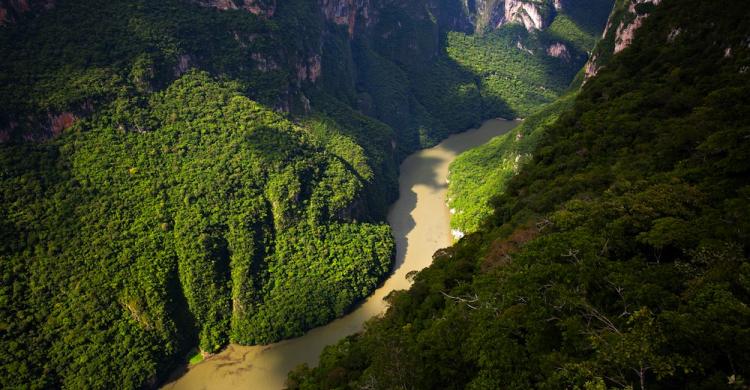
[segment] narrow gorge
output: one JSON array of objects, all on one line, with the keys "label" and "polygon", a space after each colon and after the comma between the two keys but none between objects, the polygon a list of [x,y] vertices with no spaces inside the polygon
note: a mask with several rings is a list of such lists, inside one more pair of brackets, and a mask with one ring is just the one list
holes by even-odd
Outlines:
[{"label": "narrow gorge", "polygon": [[332,344],[342,338],[361,331],[366,321],[383,314],[387,307],[386,298],[393,290],[405,290],[410,286],[409,275],[429,266],[434,252],[451,244],[452,240],[449,230],[449,213],[445,203],[448,166],[458,154],[470,148],[484,144],[491,138],[505,133],[516,126],[517,122],[494,119],[486,122],[479,128],[453,135],[434,147],[416,152],[405,159],[400,167],[398,200],[390,207],[387,219],[392,230],[396,245],[396,256],[392,274],[368,297],[350,313],[326,325],[311,330],[303,336],[271,345],[251,346],[231,345],[225,350],[203,362],[189,367],[184,374],[181,369],[175,373],[178,377],[163,389],[233,389],[252,384],[254,388],[271,389],[283,387],[289,371],[302,364],[316,365],[320,354],[325,346]]},{"label": "narrow gorge", "polygon": [[[748,9],[736,1],[717,6],[701,0],[75,0],[0,0],[0,346],[0,388],[300,388],[682,388],[696,382],[699,388],[743,388],[747,365],[747,162]],[[700,337],[708,323],[722,324],[711,338]]]}]

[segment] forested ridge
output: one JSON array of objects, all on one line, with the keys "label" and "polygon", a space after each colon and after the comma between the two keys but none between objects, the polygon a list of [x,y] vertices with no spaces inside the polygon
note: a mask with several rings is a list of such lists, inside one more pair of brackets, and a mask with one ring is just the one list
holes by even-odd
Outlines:
[{"label": "forested ridge", "polygon": [[[344,23],[325,8],[339,3],[296,0],[253,2],[258,8],[236,6],[246,2],[182,1],[30,0],[0,3],[0,269],[0,388],[134,388],[158,386],[174,366],[185,362],[189,350],[213,354],[229,343],[267,343],[294,336],[343,314],[374,289],[391,268],[394,244],[383,215],[396,194],[397,165],[407,154],[495,116],[525,116],[562,93],[586,59],[612,1],[586,0],[549,14],[549,27],[531,32],[513,23],[474,31],[474,22],[458,0],[376,1]],[[546,53],[550,45],[565,45],[567,56],[556,57]]]},{"label": "forested ridge", "polygon": [[[435,253],[433,265],[417,274],[410,290],[391,293],[388,313],[367,323],[366,330],[325,349],[317,368],[302,366],[289,375],[289,389],[381,388],[385,389],[610,388],[663,389],[747,389],[750,372],[750,261],[750,214],[750,121],[750,88],[749,9],[741,2],[711,2],[695,0],[663,0],[638,29],[631,45],[616,55],[568,101],[536,118],[527,129],[542,128],[528,158],[493,194],[492,211],[471,233],[451,247]],[[511,140],[501,140],[470,158],[501,164],[504,156],[490,154],[499,149],[526,152],[528,145],[506,146]],[[463,167],[483,167],[470,161]]]}]

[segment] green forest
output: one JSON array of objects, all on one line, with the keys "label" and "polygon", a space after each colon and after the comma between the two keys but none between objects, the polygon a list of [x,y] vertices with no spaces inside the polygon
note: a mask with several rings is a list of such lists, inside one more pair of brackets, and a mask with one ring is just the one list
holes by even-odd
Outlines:
[{"label": "green forest", "polygon": [[[455,213],[451,219],[451,227],[465,234],[477,231],[481,225],[493,212],[491,202],[493,197],[503,192],[507,183],[532,156],[537,144],[548,127],[554,123],[561,113],[570,108],[583,82],[583,72],[580,68],[566,70],[567,74],[563,77],[556,73],[530,71],[538,68],[528,62],[521,62],[519,68],[512,74],[523,75],[519,80],[534,80],[531,85],[544,83],[555,88],[527,96],[518,103],[527,102],[529,108],[523,114],[523,123],[508,133],[495,138],[486,144],[461,154],[451,165],[448,199],[449,206]],[[538,42],[553,42],[561,39],[580,50],[597,53],[591,57],[599,64],[606,64],[612,56],[616,32],[614,27],[604,31],[605,36],[600,40],[602,26],[596,24],[602,14],[612,13],[608,23],[613,27],[623,20],[630,22],[634,16],[627,12],[628,1],[620,0],[613,5],[594,1],[584,2],[557,15],[547,30],[535,37],[536,51],[541,47]],[[507,45],[483,54],[482,60],[474,60],[470,49],[459,46],[454,49],[457,56],[467,59],[469,64],[476,64],[479,72],[497,69],[506,69],[495,59],[512,52]],[[516,92],[506,90],[490,81],[496,78],[488,75],[486,84],[491,88],[487,95],[495,93],[503,101],[513,101],[519,98]],[[489,40],[500,43],[507,40],[510,28],[486,37],[467,37],[471,39]],[[523,30],[516,28],[516,34],[523,34]],[[540,61],[533,57],[526,60]],[[501,117],[512,118],[500,113]],[[548,57],[545,61],[556,60]]]},{"label": "green forest", "polygon": [[531,159],[534,151],[545,130],[554,123],[560,114],[571,107],[578,90],[574,89],[523,120],[521,124],[506,134],[494,138],[486,144],[463,153],[450,165],[450,179],[448,195],[448,205],[455,212],[451,217],[451,227],[465,233],[472,233],[479,230],[483,221],[493,214],[492,198],[503,192],[508,181],[520,171],[521,167]]},{"label": "green forest", "polygon": [[[524,117],[566,92],[604,25],[612,1],[587,0],[556,13],[548,29],[530,32],[513,24],[476,33],[459,0],[419,0],[395,8],[383,4],[371,21],[360,11],[355,30],[326,19],[317,2],[294,0],[276,1],[273,16],[256,15],[246,9],[219,10],[197,1],[30,0],[0,3],[0,202],[0,388],[148,388],[158,386],[175,366],[185,363],[188,352],[215,353],[229,343],[264,344],[299,335],[346,313],[380,283],[393,266],[394,242],[384,216],[397,191],[398,164],[408,154],[496,116]],[[569,57],[555,59],[545,52],[550,44],[566,45]]]},{"label": "green forest", "polygon": [[[750,223],[750,119],[750,87],[749,10],[742,2],[716,3],[697,0],[663,0],[659,6],[635,11],[648,14],[630,47],[616,55],[578,91],[528,119],[516,132],[464,156],[452,169],[488,169],[480,172],[461,171],[463,179],[489,174],[491,185],[471,187],[493,208],[489,214],[474,210],[473,219],[459,222],[475,232],[434,255],[433,265],[417,274],[410,290],[391,293],[388,313],[367,323],[366,330],[325,349],[318,367],[301,366],[288,376],[289,389],[499,389],[611,389],[746,389],[750,378]],[[524,155],[517,168],[507,168],[507,159],[514,155]]]},{"label": "green forest", "polygon": [[[3,198],[7,203],[4,231],[4,252],[16,252],[2,261],[4,302],[24,303],[5,313],[3,328],[8,336],[2,377],[41,387],[54,385],[35,375],[46,367],[65,367],[63,387],[101,387],[108,378],[120,378],[122,386],[137,387],[155,373],[154,363],[173,355],[195,338],[203,351],[216,351],[230,340],[246,343],[266,342],[299,334],[344,313],[351,304],[367,295],[389,269],[393,248],[389,227],[382,222],[360,223],[337,218],[360,194],[373,175],[362,149],[346,136],[328,137],[329,124],[315,121],[318,131],[298,126],[240,94],[232,83],[215,82],[206,73],[191,71],[151,98],[144,110],[160,122],[156,130],[143,133],[124,131],[110,124],[108,115],[99,122],[82,123],[58,142],[41,145],[25,145],[3,153]],[[130,356],[105,362],[111,356]]]}]

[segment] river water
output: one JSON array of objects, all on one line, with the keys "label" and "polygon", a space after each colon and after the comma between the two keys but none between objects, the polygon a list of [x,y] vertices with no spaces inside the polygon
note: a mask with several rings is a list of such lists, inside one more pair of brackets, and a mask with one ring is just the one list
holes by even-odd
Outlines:
[{"label": "river water", "polygon": [[405,278],[408,272],[422,269],[430,265],[434,251],[451,245],[452,238],[449,223],[450,217],[446,202],[448,167],[458,154],[468,149],[484,144],[493,137],[504,133],[516,126],[519,122],[494,119],[483,123],[481,127],[451,136],[435,147],[416,152],[403,161],[400,167],[399,186],[400,196],[388,212],[388,222],[392,228],[396,244],[396,260],[393,273],[376,291],[351,313],[328,324],[314,329],[300,337],[265,346],[243,346],[232,344],[218,354],[198,364],[191,366],[178,378],[167,384],[164,389],[176,390],[209,389],[235,389],[274,390],[283,388],[287,373],[301,363],[316,364],[320,353],[324,347],[361,330],[365,321],[384,312],[387,307],[383,299],[392,290],[407,289],[411,283]]}]

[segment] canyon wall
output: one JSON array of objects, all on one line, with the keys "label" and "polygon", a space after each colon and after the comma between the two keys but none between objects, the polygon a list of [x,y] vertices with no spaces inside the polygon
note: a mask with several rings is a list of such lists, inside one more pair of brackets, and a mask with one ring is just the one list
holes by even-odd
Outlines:
[{"label": "canyon wall", "polygon": [[584,68],[584,76],[586,80],[596,75],[609,60],[614,55],[629,47],[633,40],[637,31],[647,17],[656,5],[660,4],[662,0],[618,0],[610,15],[600,41]]}]

